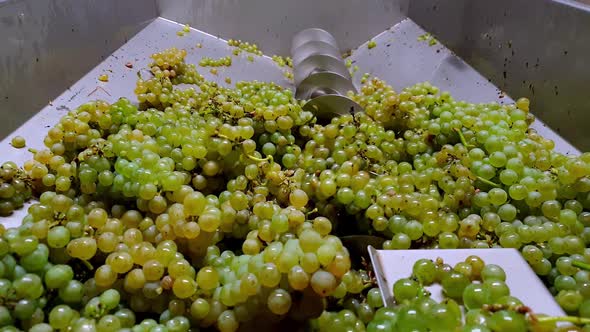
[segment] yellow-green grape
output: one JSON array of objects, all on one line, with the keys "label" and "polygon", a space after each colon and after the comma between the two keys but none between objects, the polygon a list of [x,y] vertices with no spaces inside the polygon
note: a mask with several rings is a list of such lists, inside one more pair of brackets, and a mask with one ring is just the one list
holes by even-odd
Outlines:
[{"label": "yellow-green grape", "polygon": [[164,274],[165,270],[165,268],[163,264],[159,261],[155,259],[152,259],[145,262],[142,267],[144,274],[145,277],[147,281],[153,281],[160,280]]},{"label": "yellow-green grape", "polygon": [[21,136],[16,136],[12,138],[11,143],[13,147],[18,148],[23,148],[26,146],[26,142],[24,138]]},{"label": "yellow-green grape", "polygon": [[291,268],[288,274],[288,278],[289,284],[293,289],[298,290],[303,290],[308,287],[310,279],[309,275],[305,272],[301,266],[297,265]]},{"label": "yellow-green grape", "polygon": [[351,267],[351,262],[350,258],[347,253],[342,252],[338,252],[334,257],[332,261],[326,268],[327,271],[331,273],[338,278],[342,277],[345,273],[349,271]]},{"label": "yellow-green grape", "polygon": [[183,276],[182,277],[175,279],[172,289],[175,296],[182,299],[191,297],[196,292],[197,288],[196,282],[191,278]]},{"label": "yellow-green grape", "polygon": [[279,270],[275,264],[271,263],[266,263],[261,271],[258,276],[258,279],[261,284],[266,287],[276,287],[280,281],[281,275]]},{"label": "yellow-green grape", "polygon": [[106,259],[106,263],[111,266],[112,269],[117,273],[125,273],[131,270],[133,266],[133,260],[131,255],[127,252],[120,251],[118,252],[114,252],[108,255]]},{"label": "yellow-green grape", "polygon": [[316,253],[319,261],[322,266],[328,266],[333,260],[335,256],[337,251],[334,245],[333,245],[329,243],[324,243],[326,244],[323,244],[318,248]]},{"label": "yellow-green grape", "polygon": [[377,46],[377,44],[374,40],[370,40],[367,45],[367,48],[370,49],[371,49]]},{"label": "yellow-green grape", "polygon": [[338,285],[337,280],[332,274],[326,271],[322,270],[317,270],[319,271],[314,272],[311,278],[310,283],[314,291],[319,295],[323,297],[328,296],[335,290]]},{"label": "yellow-green grape", "polygon": [[327,218],[323,217],[318,217],[314,219],[313,224],[313,229],[317,231],[320,235],[324,236],[330,234],[332,230],[332,225],[331,221]]},{"label": "yellow-green grape", "polygon": [[146,278],[144,273],[142,269],[137,268],[128,272],[124,280],[124,288],[130,292],[134,292],[134,291],[142,289],[146,283]]},{"label": "yellow-green grape", "polygon": [[306,193],[303,190],[299,189],[295,189],[295,190],[291,192],[289,196],[289,200],[292,206],[299,208],[302,208],[306,206],[308,202],[308,197]]},{"label": "yellow-green grape", "polygon": [[209,313],[210,309],[210,305],[208,301],[202,298],[197,298],[197,299],[193,301],[191,305],[190,310],[191,317],[195,319],[200,320],[206,317]]},{"label": "yellow-green grape", "polygon": [[235,314],[233,310],[226,310],[221,313],[217,319],[217,328],[222,332],[233,332],[239,329],[239,323]]},{"label": "yellow-green grape", "polygon": [[291,307],[292,302],[290,294],[286,291],[280,288],[279,288],[272,291],[268,297],[267,302],[268,307],[271,312],[277,315],[283,315],[287,313]]},{"label": "yellow-green grape", "polygon": [[299,236],[299,241],[301,248],[304,252],[314,252],[323,244],[323,240],[320,234],[316,230],[312,229],[305,229]]},{"label": "yellow-green grape", "polygon": [[108,216],[107,212],[103,209],[99,208],[95,208],[88,213],[87,218],[88,224],[92,227],[97,229],[101,229],[106,223]]},{"label": "yellow-green grape", "polygon": [[67,248],[67,252],[71,257],[78,258],[82,260],[88,260],[92,258],[96,254],[97,248],[97,244],[95,238],[86,237],[82,237],[73,240],[68,243]]},{"label": "yellow-green grape", "polygon": [[243,275],[240,279],[240,289],[243,293],[249,295],[247,296],[252,296],[258,293],[260,285],[257,276],[252,273],[248,273]]},{"label": "yellow-green grape", "polygon": [[97,240],[97,245],[98,249],[104,253],[109,253],[113,252],[119,243],[119,240],[117,235],[111,232],[105,232],[100,235]]},{"label": "yellow-green grape", "polygon": [[517,108],[526,112],[528,112],[530,103],[529,99],[525,98],[519,98],[516,102],[516,104]]},{"label": "yellow-green grape", "polygon": [[117,279],[118,275],[112,268],[110,265],[103,265],[96,269],[94,276],[95,281],[98,286],[106,288],[110,287],[114,284]]},{"label": "yellow-green grape", "polygon": [[206,266],[198,270],[196,281],[199,287],[206,290],[210,290],[218,287],[219,283],[219,275],[217,271],[214,267]]},{"label": "yellow-green grape", "polygon": [[318,270],[320,268],[320,264],[318,259],[315,253],[311,252],[309,252],[304,254],[302,258],[300,263],[302,268],[303,268],[306,273],[311,274]]}]

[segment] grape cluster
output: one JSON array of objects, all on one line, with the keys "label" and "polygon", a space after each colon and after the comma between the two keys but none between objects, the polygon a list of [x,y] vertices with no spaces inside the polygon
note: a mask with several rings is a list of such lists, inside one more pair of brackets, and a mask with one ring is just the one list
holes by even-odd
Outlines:
[{"label": "grape cluster", "polygon": [[[23,169],[18,167],[14,162],[5,162],[0,167],[0,216],[8,216],[16,209],[21,208],[27,200],[31,198],[32,194],[32,185],[29,177]],[[36,174],[42,173],[46,170],[42,167],[38,167],[30,170]]]},{"label": "grape cluster", "polygon": [[234,47],[233,51],[232,52],[235,56],[239,55],[242,51],[256,55],[261,56],[264,54],[262,52],[256,44],[248,42],[244,42],[240,40],[229,39],[227,42],[228,45]]},{"label": "grape cluster", "polygon": [[[19,227],[1,232],[0,251],[0,328],[42,331],[70,326],[72,331],[120,329],[127,331],[178,331],[212,327],[222,331],[255,328],[264,322],[271,330],[282,324],[305,325],[316,330],[381,330],[400,310],[384,308],[369,265],[352,256],[340,237],[353,234],[368,234],[386,239],[383,249],[516,247],[546,283],[566,312],[589,317],[590,261],[590,154],[565,156],[553,151],[553,144],[528,128],[532,120],[526,98],[513,105],[473,104],[457,101],[426,82],[396,92],[382,80],[365,76],[360,94],[350,94],[367,112],[334,117],[329,123],[319,124],[290,91],[270,82],[238,82],[230,89],[204,79],[193,64],[185,63],[186,51],[173,48],[153,55],[146,75],[138,78],[135,90],[140,107],[125,98],[115,102],[91,101],[71,111],[46,133],[44,147],[20,168],[8,161],[0,168],[0,212],[6,216],[34,194],[38,196]],[[458,273],[474,273],[464,263],[442,281],[450,298],[467,303],[478,302],[478,289],[467,301],[457,289],[479,277],[462,278]],[[418,282],[409,279],[400,284],[402,300]],[[258,54],[258,48],[249,44],[231,41],[230,46]],[[455,308],[438,306],[442,320]]]},{"label": "grape cluster", "polygon": [[186,54],[186,50],[179,50],[175,48],[171,48],[160,53],[155,53],[150,57],[154,60],[149,66],[149,72],[150,78],[144,79],[140,77],[137,81],[135,90],[134,91],[138,98],[138,101],[146,107],[154,106],[165,109],[165,107],[172,105],[177,102],[185,102],[194,96],[194,89],[181,90],[173,88],[173,85],[182,84],[200,84],[203,80],[202,76],[197,72],[195,64],[186,64],[184,60]]},{"label": "grape cluster", "polygon": [[218,59],[213,59],[208,57],[204,57],[199,61],[199,65],[202,67],[217,67],[224,66],[228,67],[232,65],[232,60],[230,56],[226,56]]},{"label": "grape cluster", "polygon": [[279,67],[286,67],[284,66],[291,68],[293,67],[292,58],[290,57],[283,57],[279,55],[274,55],[273,54],[272,59]]}]

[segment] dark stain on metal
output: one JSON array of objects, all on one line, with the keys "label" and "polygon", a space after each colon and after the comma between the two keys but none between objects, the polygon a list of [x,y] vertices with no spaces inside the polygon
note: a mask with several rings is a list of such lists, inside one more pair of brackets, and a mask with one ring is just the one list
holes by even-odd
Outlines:
[{"label": "dark stain on metal", "polygon": [[81,89],[73,94],[68,100],[68,102],[70,102],[84,90],[84,88]]}]

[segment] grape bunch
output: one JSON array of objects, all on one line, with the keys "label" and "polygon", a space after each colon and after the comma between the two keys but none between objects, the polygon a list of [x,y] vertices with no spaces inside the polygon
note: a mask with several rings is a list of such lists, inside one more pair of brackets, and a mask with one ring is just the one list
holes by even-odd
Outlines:
[{"label": "grape bunch", "polygon": [[[0,167],[0,216],[8,216],[16,209],[23,207],[24,203],[32,197],[32,187],[30,178],[23,169],[18,167],[14,162],[5,162]],[[35,172],[36,175],[44,172],[44,168],[35,168],[35,170],[31,169],[31,172]]]},{"label": "grape bunch", "polygon": [[[553,150],[553,144],[528,127],[533,120],[526,98],[508,105],[464,103],[426,82],[396,92],[382,80],[365,76],[360,94],[349,94],[366,112],[336,117],[321,124],[288,89],[266,82],[238,82],[231,89],[203,79],[195,65],[185,62],[186,51],[173,48],[151,55],[152,62],[136,81],[137,104],[123,98],[115,102],[90,101],[67,113],[47,133],[43,145],[21,168],[9,161],[0,168],[0,212],[6,216],[36,195],[19,227],[0,230],[0,331],[31,330],[96,331],[187,331],[194,328],[227,331],[305,327],[314,330],[366,331],[394,328],[398,315],[411,322],[413,312],[384,306],[370,265],[344,245],[342,236],[364,234],[384,238],[383,249],[462,248],[510,247],[519,250],[568,314],[589,318],[590,284],[590,153],[567,157]],[[478,306],[482,286],[468,286],[478,279],[472,260],[438,277],[454,303]],[[398,285],[400,302],[411,299],[420,282],[409,278]],[[449,324],[455,322],[456,305],[436,303],[437,314]],[[235,50],[259,54],[259,50],[250,44],[232,41]],[[503,294],[505,287],[495,280],[492,289]],[[466,300],[459,288],[473,289]],[[425,271],[432,271],[432,264],[423,261]],[[433,277],[420,271],[416,278]],[[484,267],[499,275],[498,268]]]}]

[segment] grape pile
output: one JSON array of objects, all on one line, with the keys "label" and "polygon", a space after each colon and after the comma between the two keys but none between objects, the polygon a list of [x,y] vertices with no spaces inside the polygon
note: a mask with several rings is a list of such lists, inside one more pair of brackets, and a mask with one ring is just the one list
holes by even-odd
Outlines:
[{"label": "grape pile", "polygon": [[[396,92],[380,79],[364,77],[360,94],[350,94],[367,112],[340,116],[320,125],[289,90],[272,83],[238,82],[232,90],[203,79],[193,64],[185,63],[186,50],[171,49],[152,55],[151,78],[139,78],[135,89],[139,106],[124,98],[112,104],[101,101],[89,102],[68,113],[46,134],[45,146],[20,168],[8,161],[1,166],[0,212],[6,216],[34,194],[38,197],[19,227],[0,231],[0,330],[62,331],[187,331],[191,328],[212,328],[223,331],[302,326],[322,331],[340,325],[342,331],[380,330],[380,322],[393,316],[391,309],[384,309],[369,266],[351,255],[340,237],[352,234],[367,234],[385,238],[384,249],[516,247],[544,280],[566,312],[587,317],[590,298],[590,249],[590,154],[566,157],[553,150],[553,144],[528,127],[532,120],[527,99],[519,99],[515,105],[473,104],[457,101],[426,82]],[[237,50],[258,53],[250,44],[232,41]],[[449,307],[436,314],[448,318]]]}]

